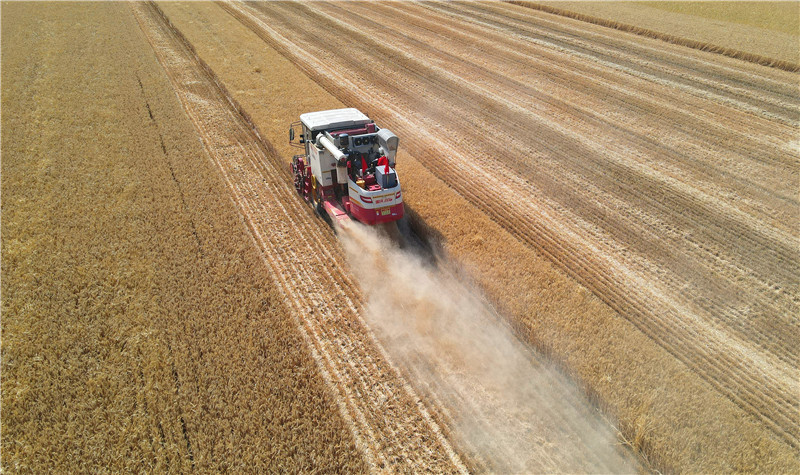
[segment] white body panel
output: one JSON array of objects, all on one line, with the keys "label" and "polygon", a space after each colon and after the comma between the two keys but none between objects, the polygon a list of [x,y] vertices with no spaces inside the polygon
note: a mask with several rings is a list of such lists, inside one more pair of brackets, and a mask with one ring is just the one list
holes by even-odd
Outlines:
[{"label": "white body panel", "polygon": [[[374,191],[369,191],[362,189],[354,182],[348,178],[348,193],[351,201],[355,202],[360,206],[366,209],[375,209],[398,205],[403,202],[399,179],[398,179],[396,187]],[[362,197],[368,198],[371,202],[364,201]]]},{"label": "white body panel", "polygon": [[318,150],[315,146],[311,146],[309,152],[309,160],[313,174],[317,182],[321,186],[329,186],[334,184],[335,177],[333,175],[335,174],[336,162],[332,155],[326,150]]}]

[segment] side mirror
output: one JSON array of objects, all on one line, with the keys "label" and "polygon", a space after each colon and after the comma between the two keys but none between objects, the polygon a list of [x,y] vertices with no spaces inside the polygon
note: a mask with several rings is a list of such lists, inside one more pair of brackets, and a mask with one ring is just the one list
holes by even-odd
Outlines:
[{"label": "side mirror", "polygon": [[289,136],[290,142],[294,140],[295,136],[295,132],[293,127],[290,127],[289,134]]}]

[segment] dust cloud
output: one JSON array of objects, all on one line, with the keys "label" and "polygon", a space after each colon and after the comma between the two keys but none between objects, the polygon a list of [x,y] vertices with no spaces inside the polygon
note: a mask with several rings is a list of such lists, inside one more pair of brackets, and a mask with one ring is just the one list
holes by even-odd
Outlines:
[{"label": "dust cloud", "polygon": [[440,406],[445,424],[456,437],[456,444],[473,457],[478,469],[505,473],[608,472],[638,472],[637,462],[619,442],[611,425],[603,419],[570,382],[517,339],[473,286],[463,283],[454,272],[432,265],[418,253],[401,249],[390,239],[359,223],[349,222],[339,229],[350,266],[366,297],[365,319],[393,359],[411,378],[416,389]]}]

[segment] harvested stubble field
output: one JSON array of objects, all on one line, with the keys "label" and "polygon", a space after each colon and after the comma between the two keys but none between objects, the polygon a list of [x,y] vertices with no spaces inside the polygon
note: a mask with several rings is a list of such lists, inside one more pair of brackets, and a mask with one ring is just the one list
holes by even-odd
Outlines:
[{"label": "harvested stubble field", "polygon": [[[3,4],[2,443],[4,469],[227,469],[414,470],[515,469],[513,449],[477,442],[454,415],[460,404],[440,379],[430,384],[391,339],[382,346],[372,333],[397,323],[369,319],[376,303],[405,300],[353,275],[343,262],[353,253],[293,195],[285,165],[293,152],[285,144],[286,125],[308,110],[354,105],[399,134],[404,145],[397,163],[416,229],[439,239],[448,257],[484,291],[523,342],[542,351],[571,375],[612,420],[622,438],[657,469],[690,471],[798,471],[798,434],[797,75],[515,6],[494,4],[228,3],[218,4],[46,5],[34,14],[31,5]],[[552,374],[522,356],[514,377],[542,379],[513,394],[526,418],[547,406],[566,426],[531,426],[538,444],[522,468],[537,471],[632,470],[580,436],[588,429],[574,418],[595,419],[571,389],[542,391],[538,386],[562,386]],[[376,250],[392,263],[393,275],[415,304],[408,322],[433,311],[438,318],[469,299],[437,302],[413,280],[439,278],[400,254]],[[453,337],[445,356],[467,359],[491,352]],[[478,310],[457,321],[450,315],[431,321],[463,331],[466,320],[486,324]],[[456,369],[468,386],[480,372]],[[356,234],[357,249],[381,247]],[[442,353],[424,341],[413,351]],[[474,426],[494,433],[490,416]],[[470,414],[485,416],[475,398]],[[443,289],[463,286],[442,277]],[[319,273],[319,259],[332,264]]]}]

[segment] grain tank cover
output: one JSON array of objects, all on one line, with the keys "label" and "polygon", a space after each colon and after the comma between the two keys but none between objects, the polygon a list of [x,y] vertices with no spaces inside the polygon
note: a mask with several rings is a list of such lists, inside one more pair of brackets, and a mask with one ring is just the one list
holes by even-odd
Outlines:
[{"label": "grain tank cover", "polygon": [[312,132],[316,131],[347,128],[356,128],[372,122],[365,114],[354,108],[346,108],[344,109],[339,109],[305,113],[300,115],[300,119],[304,126]]}]

